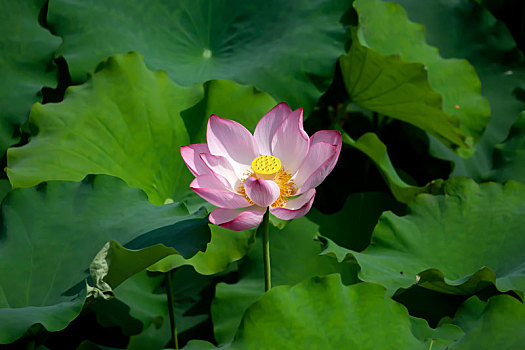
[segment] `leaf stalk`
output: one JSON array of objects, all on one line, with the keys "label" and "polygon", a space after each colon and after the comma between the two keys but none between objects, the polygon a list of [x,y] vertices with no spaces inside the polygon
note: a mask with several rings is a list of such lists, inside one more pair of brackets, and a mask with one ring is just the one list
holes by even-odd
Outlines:
[{"label": "leaf stalk", "polygon": [[175,308],[173,294],[173,285],[172,281],[174,270],[171,270],[166,273],[166,291],[168,302],[168,308],[170,323],[172,339],[172,344],[174,345],[175,349],[179,349],[177,332],[175,316]]}]

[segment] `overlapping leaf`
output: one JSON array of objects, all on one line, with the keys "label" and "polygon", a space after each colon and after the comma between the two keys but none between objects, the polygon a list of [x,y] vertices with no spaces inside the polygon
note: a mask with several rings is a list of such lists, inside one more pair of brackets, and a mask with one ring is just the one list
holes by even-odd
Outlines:
[{"label": "overlapping leaf", "polygon": [[0,62],[1,71],[0,76],[0,154],[4,154],[8,147],[16,143],[20,137],[19,126],[26,121],[32,104],[41,98],[37,94],[45,86],[55,87],[56,83],[56,69],[51,69],[53,54],[60,44],[60,38],[54,36],[47,30],[40,26],[38,19],[44,0],[17,1],[1,0],[0,5],[2,9],[0,13]]},{"label": "overlapping leaf", "polygon": [[133,276],[120,285],[115,290],[115,298],[107,300],[97,300],[88,307],[96,312],[97,322],[106,327],[120,327],[123,333],[130,336],[130,341],[127,347],[129,349],[140,349],[140,345],[145,341],[149,342],[149,349],[161,349],[168,341],[170,337],[169,324],[167,317],[167,299],[166,294],[159,294],[155,293],[162,283],[164,276],[162,275],[152,277],[147,275],[145,270]]},{"label": "overlapping leaf", "polygon": [[349,55],[342,58],[342,67],[346,85],[352,98],[358,103],[369,109],[409,122],[424,129],[437,137],[446,145],[462,156],[470,156],[473,144],[478,141],[487,124],[490,111],[487,101],[480,94],[480,83],[475,71],[465,60],[443,59],[434,48],[425,43],[423,27],[409,21],[404,11],[399,5],[379,0],[365,1],[357,1],[353,4],[359,15],[359,27]]},{"label": "overlapping leaf", "polygon": [[494,155],[495,160],[494,165],[495,168],[490,176],[500,181],[512,179],[525,183],[525,112],[522,112],[510,132],[508,139],[503,143],[496,145]]},{"label": "overlapping leaf", "polygon": [[459,310],[453,322],[464,330],[466,334],[455,343],[450,346],[450,350],[461,349],[519,349],[525,342],[525,334],[523,330],[525,326],[525,307],[523,303],[508,295],[498,295],[489,299],[487,303],[480,301],[477,297],[473,297],[466,301]]},{"label": "overlapping leaf", "polygon": [[[102,249],[98,252],[90,266],[90,273],[96,288],[104,292],[109,292],[132,275],[143,270],[167,257],[175,255],[180,257],[184,256],[188,259],[194,256],[197,252],[206,250],[210,235],[206,210],[202,210],[194,214],[196,218],[187,220],[159,228],[138,237],[127,243],[126,247],[132,247],[137,249],[127,249],[114,240],[107,242]],[[177,247],[176,251],[173,247]]]},{"label": "overlapping leaf", "polygon": [[113,239],[125,243],[156,229],[194,218],[181,203],[162,206],[152,205],[141,190],[130,189],[122,180],[106,176],[95,176],[80,183],[66,182],[52,182],[33,188],[13,190],[5,199],[2,205],[2,230],[0,239],[0,343],[9,343],[21,336],[31,325],[40,323],[49,331],[61,330],[79,313],[84,301],[85,289],[83,285],[91,261],[107,240]]},{"label": "overlapping leaf", "polygon": [[253,245],[255,237],[255,230],[234,231],[214,225],[210,225],[211,235],[211,241],[209,242],[205,252],[199,252],[193,257],[186,259],[179,255],[172,255],[167,257],[147,269],[151,271],[166,272],[174,268],[186,265],[191,265],[199,273],[205,275],[212,275],[226,270],[230,264],[243,258],[249,251]]},{"label": "overlapping leaf", "polygon": [[334,214],[328,215],[322,214],[317,208],[312,208],[308,214],[308,218],[320,226],[319,231],[320,234],[331,239],[337,244],[344,247],[358,251],[365,249],[370,243],[370,239],[374,228],[379,218],[384,211],[389,210],[403,213],[403,206],[395,201],[392,197],[384,193],[378,192],[351,193],[347,198],[345,204],[341,210]]},{"label": "overlapping leaf", "polygon": [[492,283],[502,291],[512,290],[525,291],[525,242],[522,238],[522,228],[525,223],[525,185],[517,182],[510,181],[505,184],[491,183],[477,184],[472,180],[461,178],[452,178],[443,185],[443,195],[420,195],[409,207],[409,215],[400,217],[388,212],[382,216],[374,231],[371,245],[361,253],[351,252],[330,243],[324,253],[336,255],[340,261],[355,258],[361,267],[360,278],[364,280],[383,284],[392,292],[401,287],[405,288],[416,283],[423,287],[446,293],[470,295]]},{"label": "overlapping leaf", "polygon": [[439,142],[431,141],[431,152],[440,157],[453,160],[456,164],[453,175],[469,176],[479,180],[488,177],[492,164],[493,146],[505,139],[511,126],[525,106],[524,101],[519,99],[520,92],[525,88],[525,58],[518,48],[505,23],[498,20],[485,8],[472,1],[466,0],[422,2],[417,0],[395,0],[405,8],[410,18],[425,25],[426,31],[426,38],[431,45],[437,46],[444,57],[466,58],[474,67],[482,83],[482,93],[489,100],[491,107],[491,118],[487,129],[478,145],[476,153],[470,159],[462,159],[446,149]]},{"label": "overlapping leaf", "polygon": [[[422,318],[432,327],[438,327],[445,319],[453,317],[462,303],[470,297],[471,293],[466,295],[446,293],[426,288],[417,284],[407,288],[402,288],[396,291],[392,298],[396,301],[404,305],[412,316]],[[485,289],[478,294],[487,296],[491,293],[496,293],[495,289],[492,284],[490,287]],[[463,285],[462,290],[468,290]],[[472,285],[468,287],[474,289]],[[457,292],[457,288],[456,290],[451,293]]]},{"label": "overlapping leaf", "polygon": [[[167,344],[171,336],[168,315],[168,305],[165,289],[162,285],[165,275],[150,276],[146,271],[142,271],[124,282],[114,290],[115,298],[108,300],[99,300],[90,306],[97,311],[97,321],[106,327],[116,326],[122,327],[125,334],[130,335],[130,340],[127,349],[161,349]],[[199,301],[197,295],[206,284],[203,276],[199,276],[187,269],[180,269],[174,272],[173,278],[176,290],[174,297],[176,301],[175,308],[178,333],[182,333],[192,327],[206,319],[208,315],[184,315],[187,311]]]},{"label": "overlapping leaf", "polygon": [[409,317],[412,325],[412,333],[419,339],[425,342],[428,348],[428,349],[439,350],[447,350],[450,344],[462,337],[465,333],[457,326],[446,323],[436,328],[431,328],[424,319],[413,317]]},{"label": "overlapping leaf", "polygon": [[[168,316],[168,308],[167,297],[165,293],[160,294],[155,293],[155,289],[159,288],[162,282],[164,276],[149,277],[145,270],[124,282],[115,292],[119,301],[128,306],[130,316],[143,322],[143,328],[142,332],[136,335],[132,335],[126,348],[130,350],[151,349],[162,349],[167,343],[170,338],[170,328]],[[186,322],[182,322],[182,318],[179,313],[179,323],[180,331],[185,330]]]},{"label": "overlapping leaf", "polygon": [[191,88],[181,87],[174,83],[162,71],[151,72],[145,66],[141,57],[134,53],[111,57],[100,65],[91,80],[82,86],[70,87],[63,102],[58,104],[35,105],[31,112],[31,122],[39,130],[30,143],[20,148],[11,148],[8,153],[8,175],[14,187],[29,187],[48,180],[68,180],[79,181],[88,174],[106,174],[120,177],[132,187],[140,188],[146,192],[153,203],[160,204],[169,201],[187,191],[191,178],[179,154],[179,147],[189,143],[189,138],[180,113],[202,98],[202,88],[196,86]]},{"label": "overlapping leaf", "polygon": [[384,296],[385,291],[382,286],[368,283],[361,283],[349,286],[341,284],[338,274],[322,277],[314,277],[293,287],[285,286],[274,288],[247,310],[233,343],[230,349],[271,348],[370,349],[425,349],[425,345],[412,335],[407,311],[399,304]]},{"label": "overlapping leaf", "polygon": [[166,70],[172,79],[185,85],[204,82],[213,79],[225,79],[255,86],[269,93],[279,101],[288,101],[294,108],[303,107],[310,109],[330,83],[338,56],[344,52],[345,30],[339,20],[349,6],[348,1],[319,0],[298,3],[280,0],[274,0],[256,4],[240,0],[212,1],[201,0],[153,1],[149,2],[116,0],[94,3],[87,7],[80,1],[51,0],[49,5],[48,24],[65,40],[58,53],[67,59],[73,81],[83,81],[96,64],[105,57],[134,50],[144,55],[149,67]]}]

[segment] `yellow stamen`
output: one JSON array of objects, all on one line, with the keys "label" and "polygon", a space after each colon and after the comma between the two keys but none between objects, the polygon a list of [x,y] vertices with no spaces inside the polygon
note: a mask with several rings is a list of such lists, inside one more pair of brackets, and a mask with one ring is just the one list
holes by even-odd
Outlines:
[{"label": "yellow stamen", "polygon": [[[281,167],[275,175],[273,181],[279,186],[280,190],[280,194],[278,198],[271,206],[272,208],[284,206],[288,200],[288,196],[289,197],[293,196],[295,191],[294,184],[293,180],[291,180],[292,175],[287,172]],[[244,181],[249,177],[255,177],[258,175],[253,171],[248,171],[245,178],[242,180],[238,190],[238,193],[242,195],[253,205],[253,201],[247,196],[244,185]]]},{"label": "yellow stamen", "polygon": [[251,164],[252,168],[255,173],[257,178],[261,178],[265,180],[273,180],[277,175],[277,174],[281,168],[281,161],[276,157],[268,155],[263,155],[265,156],[260,156],[254,159]]}]

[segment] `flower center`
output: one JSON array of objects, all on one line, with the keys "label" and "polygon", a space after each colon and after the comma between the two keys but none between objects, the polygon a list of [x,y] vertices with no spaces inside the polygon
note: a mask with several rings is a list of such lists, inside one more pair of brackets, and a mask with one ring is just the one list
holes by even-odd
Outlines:
[{"label": "flower center", "polygon": [[292,179],[292,174],[289,173],[282,167],[281,162],[277,157],[266,155],[255,158],[252,162],[251,168],[245,174],[246,177],[242,179],[237,192],[242,195],[253,205],[253,201],[247,196],[244,185],[244,181],[249,177],[254,177],[261,178],[265,180],[272,180],[280,187],[280,196],[270,207],[281,207],[285,205],[289,197],[293,196],[295,192],[295,185]]},{"label": "flower center", "polygon": [[267,155],[257,157],[253,160],[251,166],[257,177],[257,178],[261,178],[265,180],[274,180],[281,167],[281,161],[276,157]]}]

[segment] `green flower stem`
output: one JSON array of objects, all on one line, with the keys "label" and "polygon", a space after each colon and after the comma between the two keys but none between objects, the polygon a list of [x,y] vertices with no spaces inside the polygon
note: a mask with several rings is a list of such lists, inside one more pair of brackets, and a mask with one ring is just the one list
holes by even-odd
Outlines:
[{"label": "green flower stem", "polygon": [[175,307],[173,298],[173,294],[172,275],[174,270],[171,270],[166,273],[166,291],[168,302],[168,307],[170,322],[172,338],[172,342],[175,347],[175,349],[179,349],[177,331],[175,317]]},{"label": "green flower stem", "polygon": [[269,240],[269,210],[268,208],[258,229],[258,230],[262,235],[263,243],[262,241],[263,251],[264,271],[265,285],[265,292],[271,290],[271,270],[270,263]]}]

